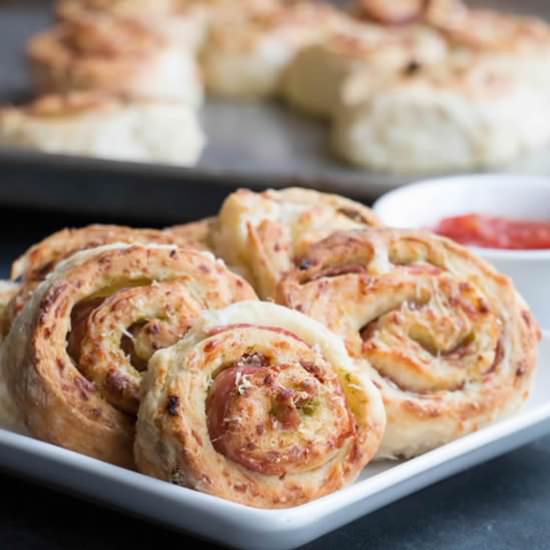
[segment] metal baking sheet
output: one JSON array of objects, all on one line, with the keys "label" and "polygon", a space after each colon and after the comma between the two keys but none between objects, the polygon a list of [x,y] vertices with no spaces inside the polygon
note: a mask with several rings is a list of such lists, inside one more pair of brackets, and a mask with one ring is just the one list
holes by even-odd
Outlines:
[{"label": "metal baking sheet", "polygon": [[[215,211],[224,195],[237,187],[248,186],[256,188],[279,187],[295,184],[342,193],[368,202],[390,189],[410,182],[417,178],[379,174],[351,168],[339,162],[329,153],[327,128],[323,124],[286,109],[278,103],[245,103],[209,99],[201,113],[203,124],[210,141],[197,166],[192,169],[51,155],[29,152],[0,151],[0,166],[2,173],[0,184],[0,203],[58,208],[68,210],[159,220],[170,222],[209,214]],[[0,101],[7,102],[29,95],[31,91],[24,60],[24,45],[29,36],[51,24],[52,2],[47,0],[0,0]],[[502,8],[550,16],[550,3],[543,0],[484,2]],[[550,155],[545,151],[506,169],[550,174]]]}]

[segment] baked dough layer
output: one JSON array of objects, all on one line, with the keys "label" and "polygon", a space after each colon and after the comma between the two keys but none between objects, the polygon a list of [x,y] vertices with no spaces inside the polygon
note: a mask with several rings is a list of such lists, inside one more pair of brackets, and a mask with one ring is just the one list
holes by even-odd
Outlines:
[{"label": "baked dough layer", "polygon": [[230,272],[209,254],[192,249],[166,245],[133,245],[111,244],[77,253],[61,263],[34,292],[31,299],[17,317],[5,342],[2,359],[10,391],[32,436],[120,466],[133,467],[134,414],[139,398],[139,386],[149,358],[155,350],[173,344],[185,333],[192,321],[204,308],[218,308],[243,299],[255,299],[255,294],[245,281]]},{"label": "baked dough layer", "polygon": [[0,145],[51,153],[88,156],[129,161],[191,166],[196,164],[206,143],[206,138],[201,128],[195,110],[181,101],[164,101],[111,96],[96,92],[72,92],[65,95],[47,95],[23,107],[9,107],[0,109]]},{"label": "baked dough layer", "polygon": [[24,433],[25,431],[21,416],[7,386],[7,381],[3,369],[1,356],[4,348],[2,344],[5,335],[9,331],[10,323],[8,316],[8,304],[18,292],[19,288],[19,284],[11,281],[0,281],[0,427],[2,428]]},{"label": "baked dough layer", "polygon": [[379,224],[372,210],[354,201],[335,195],[299,188],[288,188],[280,191],[273,190],[257,193],[247,190],[240,190],[230,195],[223,204],[211,236],[214,251],[227,262],[230,267],[245,276],[255,287],[262,299],[274,298],[276,286],[282,274],[293,267],[296,258],[300,257],[311,245],[337,230],[354,229]]},{"label": "baked dough layer", "polygon": [[205,250],[205,245],[196,241],[197,235],[176,231],[138,228],[132,228],[127,226],[94,224],[76,229],[67,228],[54,233],[28,249],[24,254],[14,261],[11,271],[11,280],[16,280],[20,283],[8,302],[4,313],[3,334],[6,334],[15,317],[30,298],[34,290],[61,261],[80,251],[105,245],[117,243],[132,244],[169,244]]},{"label": "baked dough layer", "polygon": [[514,289],[510,279],[500,274],[465,248],[448,240],[424,232],[379,228],[369,230],[338,233],[311,247],[302,258],[302,266],[287,275],[280,284],[279,301],[314,318],[342,337],[354,362],[368,373],[382,393],[389,423],[378,455],[382,458],[411,457],[439,446],[514,412],[526,401],[535,373],[539,329],[526,304]]},{"label": "baked dough layer", "polygon": [[368,79],[358,77],[348,89],[348,97],[354,97],[335,115],[332,138],[334,151],[342,158],[355,165],[373,170],[406,174],[484,169],[508,163],[545,145],[550,139],[550,104],[547,100],[547,88],[537,85],[519,75],[483,58],[462,57],[457,55],[452,61],[413,75],[402,75],[374,86]]},{"label": "baked dough layer", "polygon": [[28,44],[27,51],[34,87],[38,93],[63,93],[74,90],[97,90],[109,93],[124,94],[139,98],[149,98],[181,101],[196,109],[202,102],[203,96],[202,86],[193,51],[182,47],[138,21],[104,16],[88,16],[61,23],[51,29],[33,36]]},{"label": "baked dough layer", "polygon": [[11,300],[16,296],[20,289],[20,284],[12,281],[1,281],[0,282],[0,346],[4,337],[9,331],[11,322],[9,314],[8,306]]},{"label": "baked dough layer", "polygon": [[278,508],[295,506],[329,493],[353,481],[376,452],[384,430],[385,416],[381,398],[368,376],[353,365],[341,341],[320,324],[298,313],[273,304],[256,301],[236,304],[223,310],[204,313],[181,342],[154,355],[142,388],[143,396],[138,417],[135,453],[138,468],[146,474],[251,506],[266,508]]},{"label": "baked dough layer", "polygon": [[278,93],[282,74],[296,53],[305,46],[320,41],[344,23],[346,18],[328,5],[300,1],[293,3],[276,5],[273,9],[258,10],[254,9],[230,13],[213,21],[210,28],[206,45],[201,57],[203,73],[207,90],[211,93],[219,96],[246,99],[266,98]]},{"label": "baked dough layer", "polygon": [[70,21],[91,15],[104,15],[137,21],[146,27],[165,36],[170,40],[182,46],[196,50],[202,46],[206,37],[210,11],[213,2],[207,2],[183,0],[59,0],[56,4],[56,14],[60,20]]},{"label": "baked dough layer", "polygon": [[54,269],[58,263],[79,251],[114,243],[135,244],[167,244],[188,247],[197,247],[196,234],[168,229],[163,230],[144,228],[136,228],[119,225],[95,224],[78,228],[66,228],[52,234],[32,246],[13,263],[11,271],[11,279],[25,281],[42,281],[48,273]]},{"label": "baked dough layer", "polygon": [[442,62],[447,54],[447,44],[444,38],[436,31],[425,25],[416,24],[403,27],[385,27],[364,22],[354,22],[341,31],[317,44],[303,48],[295,57],[284,74],[282,85],[282,93],[286,101],[292,106],[308,114],[329,118],[342,106],[348,104],[352,98],[348,98],[347,85],[359,73],[374,86],[404,71],[414,71],[422,67]]}]

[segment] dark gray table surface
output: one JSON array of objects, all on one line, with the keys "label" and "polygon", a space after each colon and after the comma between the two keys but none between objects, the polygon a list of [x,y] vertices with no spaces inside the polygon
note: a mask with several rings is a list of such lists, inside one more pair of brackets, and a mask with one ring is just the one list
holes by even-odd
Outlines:
[{"label": "dark gray table surface", "polygon": [[[430,487],[351,524],[305,547],[309,550],[341,549],[470,550],[528,549],[533,550],[546,550],[550,548],[550,436],[535,443]],[[212,545],[118,513],[15,477],[8,472],[0,472],[0,550],[116,550],[124,548],[148,547],[154,550],[193,547],[206,548]],[[7,277],[10,261],[27,246],[55,229],[65,226],[76,226],[98,221],[109,222],[128,222],[122,219],[71,217],[66,215],[0,208],[0,276]]]}]

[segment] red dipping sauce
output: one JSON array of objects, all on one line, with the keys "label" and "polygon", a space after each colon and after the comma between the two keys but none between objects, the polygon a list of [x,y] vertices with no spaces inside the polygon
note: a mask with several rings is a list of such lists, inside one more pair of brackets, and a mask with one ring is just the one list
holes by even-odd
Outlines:
[{"label": "red dipping sauce", "polygon": [[472,213],[460,216],[443,218],[433,230],[437,234],[450,238],[462,244],[471,245],[487,248],[517,250],[525,250],[550,249],[550,222],[517,220]]}]

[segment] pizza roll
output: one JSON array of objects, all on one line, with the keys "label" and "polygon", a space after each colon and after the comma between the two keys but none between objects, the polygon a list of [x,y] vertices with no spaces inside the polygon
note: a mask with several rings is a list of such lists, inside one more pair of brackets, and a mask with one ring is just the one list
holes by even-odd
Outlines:
[{"label": "pizza roll", "polygon": [[124,94],[131,97],[180,101],[193,108],[199,107],[203,100],[202,84],[193,52],[182,47],[137,21],[103,16],[88,16],[61,23],[51,29],[35,35],[28,43],[27,53],[34,87],[40,93],[64,93],[75,90],[85,91],[96,90],[112,94]]},{"label": "pizza roll", "polygon": [[351,164],[376,171],[403,174],[419,174],[484,169],[503,165],[539,149],[550,141],[550,108],[545,87],[533,83],[519,74],[480,56],[457,56],[447,62],[411,72],[405,71],[374,85],[366,74],[356,74],[347,84],[347,104],[342,104],[334,116],[331,140],[335,153]]},{"label": "pizza roll", "polygon": [[20,289],[20,284],[12,281],[0,281],[0,345],[3,339],[3,338],[9,331],[11,320],[9,313],[9,304],[18,293]]},{"label": "pizza roll", "polygon": [[5,342],[2,359],[10,390],[31,436],[121,466],[132,467],[135,414],[138,408],[140,384],[149,359],[156,350],[172,345],[184,335],[194,320],[204,309],[222,307],[244,299],[254,299],[255,294],[245,281],[230,272],[209,254],[192,249],[166,245],[111,244],[77,253],[59,264],[40,285],[15,321]]},{"label": "pizza roll", "polygon": [[289,188],[279,191],[271,190],[258,194],[249,190],[240,190],[228,197],[222,207],[212,234],[212,242],[215,252],[227,262],[230,267],[241,273],[253,283],[262,298],[272,298],[281,275],[294,266],[295,259],[305,253],[308,247],[337,230],[355,229],[378,224],[377,218],[370,209],[356,202],[339,196],[298,188]]},{"label": "pizza roll", "polygon": [[18,313],[30,298],[34,290],[59,263],[79,251],[115,243],[138,244],[170,244],[204,250],[204,246],[196,241],[191,234],[182,235],[167,229],[163,231],[154,229],[138,229],[125,226],[96,224],[76,229],[63,229],[51,235],[31,247],[13,263],[11,271],[11,279],[20,283],[11,295],[5,310],[4,336]]},{"label": "pizza roll", "polygon": [[349,352],[357,364],[367,372],[382,393],[387,413],[388,423],[379,458],[411,457],[441,445],[516,411],[527,399],[535,372],[537,343],[540,333],[532,314],[507,277],[500,274],[465,248],[446,239],[418,231],[373,228],[369,230],[338,233],[315,245],[303,256],[299,267],[286,275],[280,286],[279,301],[318,320],[344,339]]},{"label": "pizza roll", "polygon": [[185,0],[58,0],[56,7],[56,13],[59,19],[65,21],[72,21],[93,14],[104,15],[136,21],[186,48],[197,49],[201,47],[205,39],[207,31],[210,2]]},{"label": "pizza roll", "polygon": [[362,22],[356,22],[321,42],[303,48],[292,61],[285,73],[282,83],[282,93],[286,101],[292,106],[309,114],[322,117],[330,117],[342,106],[354,100],[353,83],[350,94],[348,87],[358,73],[375,89],[383,82],[404,71],[413,73],[423,67],[443,61],[447,54],[447,44],[443,37],[436,31],[425,25],[420,24],[394,28],[389,28]]},{"label": "pizza roll", "polygon": [[452,54],[466,64],[480,58],[486,63],[516,77],[535,87],[543,86],[547,92],[550,86],[550,25],[542,19],[534,17],[526,17],[488,9],[471,8],[459,0],[432,0],[427,6],[425,21],[442,34],[449,44]]},{"label": "pizza roll", "polygon": [[7,380],[3,370],[1,356],[3,352],[2,342],[6,333],[9,332],[10,324],[8,313],[8,305],[18,291],[19,287],[17,283],[9,281],[0,281],[0,428],[23,432],[25,431],[21,416],[7,386]]},{"label": "pizza roll", "polygon": [[365,373],[352,364],[341,341],[318,323],[298,313],[273,304],[258,301],[238,303],[223,310],[203,314],[185,338],[174,346],[154,355],[142,389],[142,403],[139,410],[135,450],[136,462],[142,472],[170,482],[255,507],[278,508],[295,506],[329,493],[353,481],[376,452],[384,430],[385,416],[380,395]]}]

